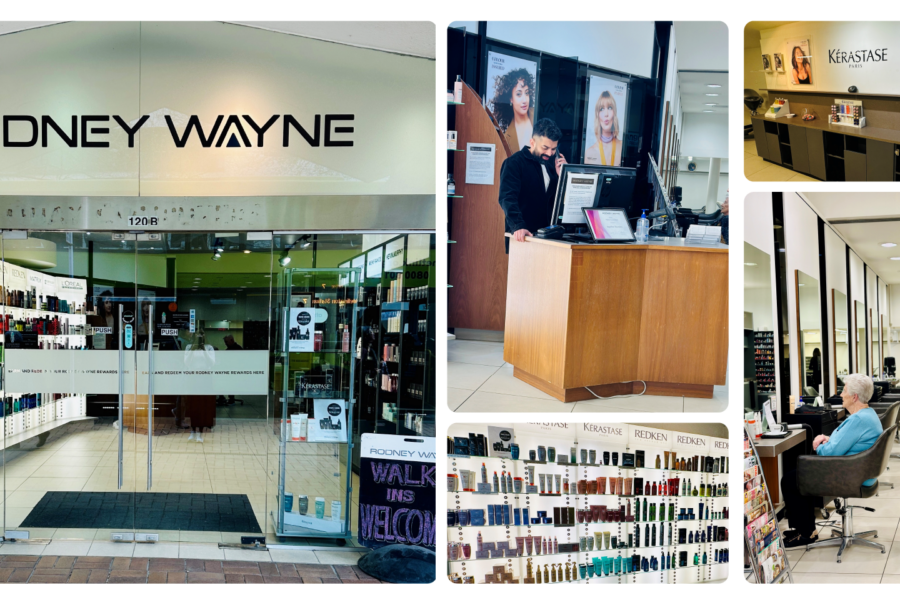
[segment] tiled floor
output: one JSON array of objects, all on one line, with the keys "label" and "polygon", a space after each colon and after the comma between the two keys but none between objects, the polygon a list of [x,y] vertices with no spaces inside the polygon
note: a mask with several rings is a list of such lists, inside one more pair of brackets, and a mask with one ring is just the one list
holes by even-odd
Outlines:
[{"label": "tiled floor", "polygon": [[766,161],[758,155],[754,139],[744,141],[744,170],[746,178],[751,181],[760,182],[818,182],[819,180],[786,168],[771,162]]},{"label": "tiled floor", "polygon": [[721,412],[727,407],[727,379],[725,386],[715,386],[713,399],[659,396],[628,396],[602,400],[588,400],[571,403],[564,403],[518,379],[513,376],[513,367],[503,361],[503,343],[451,340],[448,343],[448,407],[455,412],[553,412],[570,413],[593,412]]},{"label": "tiled floor", "polygon": [[210,560],[169,558],[93,557],[45,555],[0,555],[0,583],[295,583],[381,583],[353,565],[314,564],[281,562],[259,562],[253,559],[236,561],[217,559]]},{"label": "tiled floor", "polygon": [[[816,548],[808,552],[804,549],[794,549],[787,552],[795,583],[900,583],[900,459],[892,458],[889,463],[887,474],[879,477],[879,482],[894,482],[895,488],[891,490],[882,485],[878,495],[869,499],[849,499],[851,505],[875,508],[875,513],[861,510],[854,511],[853,527],[855,531],[878,530],[878,538],[868,538],[885,546],[884,555],[879,549],[858,545],[851,546],[844,551],[841,564],[836,563],[837,547]],[[831,537],[831,525],[826,527],[817,513],[820,539]],[[832,513],[830,519],[835,520],[834,527],[841,528],[840,516]],[[780,530],[790,529],[787,519],[779,522]],[[895,443],[894,452],[900,452],[900,443]]]},{"label": "tiled floor", "polygon": [[[247,495],[259,524],[267,534],[270,544],[276,542],[271,515],[276,504],[279,449],[277,439],[264,419],[219,417],[214,430],[203,434],[204,443],[188,442],[189,432],[177,432],[153,437],[153,492],[185,492]],[[118,491],[118,433],[109,420],[77,422],[53,431],[42,446],[37,437],[8,449],[0,457],[0,525],[16,530],[47,491]],[[316,496],[326,497],[326,516],[330,514],[330,500],[343,500],[346,494],[341,453],[336,444],[289,444],[287,450],[285,488],[294,494],[296,512],[300,493],[310,497],[310,511]],[[173,558],[228,559],[216,545],[221,542],[237,543],[242,534],[199,531],[158,531],[161,543],[173,544],[166,556]],[[128,432],[125,436],[122,491],[147,490],[147,436]],[[108,552],[130,552],[121,545],[109,543],[111,530],[33,529],[29,537],[89,545],[78,556],[101,552],[99,544],[109,544]],[[356,531],[359,486],[355,475],[350,510],[352,531]],[[299,546],[328,544],[319,540],[297,540]],[[203,556],[183,556],[179,551],[198,554]],[[141,552],[162,552],[159,547]],[[11,545],[0,546],[0,555]]]}]

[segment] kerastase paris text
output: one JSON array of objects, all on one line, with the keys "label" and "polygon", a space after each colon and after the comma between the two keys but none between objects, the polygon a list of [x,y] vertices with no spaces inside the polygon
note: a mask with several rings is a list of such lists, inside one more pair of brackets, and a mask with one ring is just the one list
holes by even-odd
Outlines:
[{"label": "kerastase paris text", "polygon": [[[255,119],[249,115],[218,115],[205,120],[205,127],[199,116],[191,114],[183,131],[179,133],[170,115],[163,116],[175,148],[185,148],[193,135],[203,148],[218,147],[264,147],[267,133],[274,132],[269,137],[271,147],[273,136],[284,147],[289,147],[291,140],[300,137],[311,147],[353,147],[354,141],[346,137],[354,132],[354,127],[336,125],[356,118],[353,114],[318,114],[305,118],[297,118],[289,114],[281,115],[275,114],[264,121]],[[57,138],[70,148],[109,148],[110,122],[115,122],[127,136],[129,149],[134,147],[136,135],[150,118],[147,114],[129,123],[119,115],[72,115],[68,122],[45,115],[3,115],[3,148],[17,148],[34,147],[40,142],[41,147],[48,147],[50,138]],[[281,128],[273,128],[280,118],[282,122]]]},{"label": "kerastase paris text", "polygon": [[829,64],[847,64],[851,68],[862,68],[863,63],[884,62],[888,60],[887,54],[888,48],[878,48],[880,49],[868,50],[844,51],[837,49],[828,49],[828,60]]}]

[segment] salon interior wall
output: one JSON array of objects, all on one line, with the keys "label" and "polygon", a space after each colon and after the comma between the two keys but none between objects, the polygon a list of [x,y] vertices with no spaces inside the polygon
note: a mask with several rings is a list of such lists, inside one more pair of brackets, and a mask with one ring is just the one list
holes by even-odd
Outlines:
[{"label": "salon interior wall", "polygon": [[[834,331],[834,307],[832,289],[847,296],[846,244],[827,224],[824,228],[825,241],[826,285],[827,316],[824,320],[829,334],[829,345],[837,350],[833,352],[829,351],[829,372],[832,381],[829,385],[834,393],[834,375],[839,364],[845,368],[849,364],[849,346],[847,340],[849,333],[836,337]],[[843,315],[843,323],[847,320],[846,309]],[[834,343],[842,341],[846,343]]]},{"label": "salon interior wall", "polygon": [[[682,187],[682,207],[696,209],[705,209],[707,189],[709,177],[709,170],[710,158],[693,157],[696,168],[692,173],[686,168],[689,163],[688,156],[682,156],[679,160],[679,172],[677,178],[677,184]],[[717,202],[723,203],[728,193],[729,183],[729,172],[728,159],[724,157],[721,161],[721,167],[718,184]]]},{"label": "salon interior wall", "polygon": [[[744,311],[753,311],[754,330],[761,330],[767,322],[771,331],[778,330],[775,324],[777,300],[775,272],[775,250],[774,246],[772,193],[755,192],[747,195],[744,204],[744,241],[765,253],[769,256],[769,271],[771,279],[768,289],[768,301],[764,298],[760,298],[758,302],[745,299]],[[776,387],[775,398],[780,397],[782,385],[780,367],[776,362]],[[778,410],[778,402],[775,401],[773,409]]]},{"label": "salon interior wall", "polygon": [[787,286],[788,325],[791,363],[791,380],[788,385],[792,395],[800,395],[797,357],[800,355],[799,337],[797,329],[797,321],[796,274],[797,270],[817,280],[819,287],[822,283],[819,266],[818,241],[818,223],[816,214],[797,193],[783,193],[784,217],[787,270],[786,276]]},{"label": "salon interior wall", "polygon": [[[119,115],[128,122],[150,115],[130,150],[122,128],[110,121],[109,149],[70,148],[52,134],[48,147],[0,148],[0,194],[81,195],[176,195],[193,196],[434,194],[435,134],[435,61],[366,49],[241,26],[214,22],[176,23],[71,22],[0,36],[0,70],[4,77],[0,114],[50,115],[67,130],[72,115]],[[352,135],[353,147],[312,147],[295,134],[288,149],[280,144],[281,119],[267,135],[264,148],[201,147],[195,137],[183,149],[176,149],[163,116],[170,115],[181,133],[190,115],[198,115],[207,133],[216,115],[249,114],[260,124],[273,115],[291,114],[307,127],[316,114],[355,114],[352,134],[337,134],[338,140]],[[403,140],[402,152],[384,152],[385,140]],[[18,125],[10,128],[15,136],[30,136],[30,127]],[[244,124],[253,147],[257,136]]]},{"label": "salon interior wall", "polygon": [[[717,202],[724,202],[728,188],[727,174],[728,140],[728,114],[684,113],[680,152],[681,157],[694,157],[719,158],[722,162],[716,197]],[[689,188],[693,199],[690,208],[706,208],[707,187],[709,180],[708,172],[709,160],[704,159],[706,173],[700,173],[703,169],[693,172],[681,172],[678,176],[678,184],[682,186],[682,195],[685,196],[685,187]],[[696,163],[701,166],[699,159]]]},{"label": "salon interior wall", "polygon": [[[785,60],[785,73],[765,73],[766,88],[803,91],[843,92],[854,84],[864,93],[897,95],[896,82],[900,76],[900,63],[890,59],[894,43],[900,36],[900,22],[878,21],[838,21],[808,21],[792,23],[760,31],[761,49],[756,56],[756,68],[762,68],[761,54],[783,53]],[[790,53],[785,41],[809,39],[812,58],[811,63],[812,85],[795,86],[790,83]],[[849,51],[874,49],[888,48],[889,61],[860,63],[862,68],[849,68],[848,64],[828,64],[829,50]]]},{"label": "salon interior wall", "polygon": [[[753,90],[765,98],[767,98],[765,73],[762,66],[761,57],[762,53],[760,41],[759,31],[753,30],[745,30],[744,53],[743,59],[744,65],[744,88]],[[747,125],[751,124],[751,116],[750,111],[746,106],[742,106],[743,114],[743,124]],[[765,104],[758,110],[765,110],[767,104]]]},{"label": "salon interior wall", "polygon": [[[865,293],[864,268],[864,264],[862,260],[855,252],[851,250],[850,255],[850,287],[849,300],[851,303],[851,317],[850,327],[854,332],[851,336],[851,357],[857,357],[857,336],[855,331],[856,327],[855,318],[857,301],[864,303]],[[857,372],[856,361],[851,358],[851,372]],[[862,372],[866,371],[864,364],[866,359],[862,359],[858,371]],[[865,357],[867,353],[865,351],[861,357]],[[865,344],[865,339],[860,342]]]},{"label": "salon interior wall", "polygon": [[888,288],[889,322],[890,323],[889,332],[890,347],[887,356],[893,356],[900,359],[900,284],[891,284]]}]

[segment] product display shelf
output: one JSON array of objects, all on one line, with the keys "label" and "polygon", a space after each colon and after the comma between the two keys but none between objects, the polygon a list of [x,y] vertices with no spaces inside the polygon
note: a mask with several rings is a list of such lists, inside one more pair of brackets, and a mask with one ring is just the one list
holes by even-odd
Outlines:
[{"label": "product display shelf", "polygon": [[775,393],[775,372],[774,349],[774,332],[768,331],[754,331],[754,352],[756,372],[756,377],[759,393]]},{"label": "product display shelf", "polygon": [[86,416],[85,395],[72,395],[63,397],[46,402],[35,408],[7,412],[9,406],[24,394],[12,394],[5,396],[3,415],[0,419],[0,448],[8,448],[39,435],[41,435],[73,422],[96,419]]},{"label": "product display shelf", "polygon": [[[784,549],[776,515],[756,448],[745,427],[744,432],[744,474],[742,487],[744,491],[744,522],[743,533],[746,555],[749,564],[745,563],[744,573],[745,577],[752,574],[754,583],[794,583],[788,556]],[[752,489],[747,490],[748,482],[752,484]]]},{"label": "product display shelf", "polygon": [[[515,538],[534,534],[559,538],[557,543],[580,543],[580,537],[589,537],[604,529],[621,539],[639,530],[643,539],[647,527],[658,528],[661,536],[671,526],[674,533],[680,529],[692,534],[713,526],[727,527],[728,518],[616,521],[596,521],[578,523],[500,524],[489,525],[486,514],[485,525],[449,525],[448,542],[460,544],[467,543],[473,548],[471,558],[447,562],[453,566],[447,574],[477,583],[501,565],[523,583],[529,557],[536,566],[549,562],[557,564],[553,557],[569,556],[571,564],[583,563],[593,555],[639,557],[646,560],[657,559],[663,549],[688,553],[681,558],[692,564],[695,554],[698,564],[605,576],[598,578],[555,583],[680,583],[724,580],[727,576],[727,562],[715,560],[717,551],[728,549],[728,540],[719,539],[678,543],[677,536],[672,544],[658,544],[591,550],[583,550],[536,555],[485,557],[475,558],[475,534],[483,535],[485,542],[509,541],[512,548],[517,547]],[[626,499],[636,505],[644,500],[657,506],[674,505],[676,517],[681,508],[697,511],[700,504],[712,514],[721,512],[729,503],[728,496],[679,496],[635,494],[519,493],[501,492],[448,491],[448,509],[490,509],[490,505],[509,505],[508,511],[527,508],[533,518],[540,509],[553,518],[553,507],[572,507],[579,510],[604,501],[613,503],[609,510],[624,509]],[[528,469],[534,469],[535,480],[539,474],[566,477],[573,486],[580,479],[590,479],[600,476],[631,478],[635,475],[657,481],[673,478],[692,479],[692,485],[727,484],[729,474],[667,468],[627,467],[612,464],[556,462],[489,456],[448,454],[449,474],[461,469],[475,471],[478,482],[481,463],[485,463],[489,482],[493,471],[528,480]],[[582,442],[562,442],[558,440],[545,440],[546,446],[578,447]],[[647,449],[647,462],[655,459],[652,447]],[[701,559],[704,553],[708,556],[705,564]]]}]

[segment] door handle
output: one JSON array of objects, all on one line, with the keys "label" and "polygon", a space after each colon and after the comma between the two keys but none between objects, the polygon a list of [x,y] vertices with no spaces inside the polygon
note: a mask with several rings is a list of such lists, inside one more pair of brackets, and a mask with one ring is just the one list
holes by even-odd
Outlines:
[{"label": "door handle", "polygon": [[153,305],[152,302],[149,306],[148,323],[147,322],[148,331],[148,469],[147,490],[150,491],[152,486],[152,455],[153,421],[154,412],[153,403],[153,334]]},{"label": "door handle", "polygon": [[118,489],[121,489],[123,484],[123,457],[124,423],[124,411],[123,407],[124,397],[124,371],[125,363],[124,356],[123,333],[124,327],[123,314],[124,308],[122,304],[119,304],[119,318],[118,347],[119,351],[118,358],[118,425],[118,458],[117,462],[118,470]]}]

